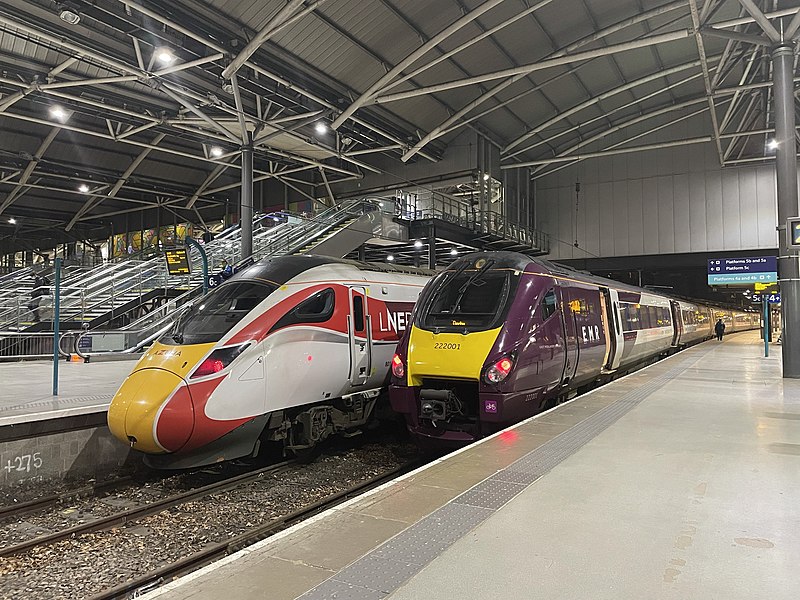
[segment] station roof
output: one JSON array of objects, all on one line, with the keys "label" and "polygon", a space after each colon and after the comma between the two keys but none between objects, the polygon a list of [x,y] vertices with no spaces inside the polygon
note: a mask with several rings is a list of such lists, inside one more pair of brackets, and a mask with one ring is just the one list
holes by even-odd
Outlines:
[{"label": "station roof", "polygon": [[647,135],[700,113],[709,126],[693,138],[677,134],[670,144],[715,143],[722,165],[769,159],[766,143],[773,125],[769,110],[770,42],[764,43],[763,20],[790,30],[800,7],[776,10],[771,3],[748,0],[327,0],[107,0],[5,0],[0,15],[0,237],[46,237],[56,230],[77,232],[119,215],[159,206],[191,221],[238,195],[239,149],[248,138],[255,140],[255,179],[281,181],[309,198],[315,196],[315,186],[356,177],[377,169],[371,159],[385,153],[400,161],[436,161],[465,127],[480,131],[500,147],[504,170],[526,166],[536,178],[586,155],[648,144]]}]

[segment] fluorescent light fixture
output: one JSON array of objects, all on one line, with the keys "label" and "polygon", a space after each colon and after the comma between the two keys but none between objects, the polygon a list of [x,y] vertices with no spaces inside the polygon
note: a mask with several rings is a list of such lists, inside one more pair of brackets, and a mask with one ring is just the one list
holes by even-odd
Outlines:
[{"label": "fluorescent light fixture", "polygon": [[161,63],[166,65],[170,64],[175,61],[175,56],[172,51],[168,48],[156,48],[155,53],[156,59]]},{"label": "fluorescent light fixture", "polygon": [[394,261],[394,258],[396,258],[392,255],[388,255],[386,260],[389,261]]},{"label": "fluorescent light fixture", "polygon": [[12,217],[13,218],[9,218],[8,221],[9,224],[15,224],[17,223],[16,219]]},{"label": "fluorescent light fixture", "polygon": [[324,134],[328,132],[328,125],[324,122],[320,121],[315,125],[315,129],[317,133],[322,134]]},{"label": "fluorescent light fixture", "polygon": [[774,138],[767,140],[767,147],[769,150],[773,150],[777,149],[778,145],[778,143]]},{"label": "fluorescent light fixture", "polygon": [[217,158],[223,155],[224,151],[221,147],[217,146],[212,146],[209,151],[209,154],[213,157]]},{"label": "fluorescent light fixture", "polygon": [[458,254],[458,250],[454,248],[452,248],[450,252],[450,255],[453,256],[457,256]]},{"label": "fluorescent light fixture", "polygon": [[75,25],[79,23],[81,19],[80,14],[75,11],[66,9],[60,11],[59,18],[63,21],[71,25]]},{"label": "fluorescent light fixture", "polygon": [[419,240],[416,240],[414,243],[414,247],[419,249],[423,247],[423,242]]},{"label": "fluorescent light fixture", "polygon": [[68,119],[69,115],[67,111],[62,107],[58,105],[54,105],[50,107],[49,111],[50,117],[59,121],[64,122]]},{"label": "fluorescent light fixture", "polygon": [[78,191],[82,193],[86,193],[89,192],[89,186],[86,184],[82,184],[78,186]]}]

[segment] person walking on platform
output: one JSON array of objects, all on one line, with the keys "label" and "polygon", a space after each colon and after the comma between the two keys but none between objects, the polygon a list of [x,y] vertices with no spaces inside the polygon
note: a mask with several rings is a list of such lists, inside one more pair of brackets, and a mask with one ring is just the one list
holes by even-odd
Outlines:
[{"label": "person walking on platform", "polygon": [[717,340],[722,341],[724,333],[726,327],[721,318],[720,318],[715,326],[715,331]]}]

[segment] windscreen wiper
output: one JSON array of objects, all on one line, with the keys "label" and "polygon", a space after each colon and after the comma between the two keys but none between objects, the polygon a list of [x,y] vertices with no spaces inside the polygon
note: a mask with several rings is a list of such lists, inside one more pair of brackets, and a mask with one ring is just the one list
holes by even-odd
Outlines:
[{"label": "windscreen wiper", "polygon": [[474,273],[468,277],[468,278],[459,289],[457,298],[452,307],[454,313],[456,312],[464,295],[469,288],[480,280],[480,277],[496,262],[494,259],[490,259]]}]

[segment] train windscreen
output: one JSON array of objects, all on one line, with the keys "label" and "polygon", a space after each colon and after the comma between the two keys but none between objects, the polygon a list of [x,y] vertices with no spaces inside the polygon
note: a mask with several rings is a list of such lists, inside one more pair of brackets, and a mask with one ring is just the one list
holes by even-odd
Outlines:
[{"label": "train windscreen", "polygon": [[445,275],[439,285],[432,286],[430,297],[422,299],[423,305],[417,325],[428,330],[435,329],[445,331],[478,331],[492,329],[501,325],[504,319],[519,278],[512,271],[506,270],[492,271],[488,270],[465,270]]},{"label": "train windscreen", "polygon": [[210,343],[218,341],[251,311],[277,288],[268,284],[247,281],[226,284],[214,290],[204,297],[196,301],[192,307],[177,320],[173,328],[162,337],[160,341],[165,344],[174,345]]}]

